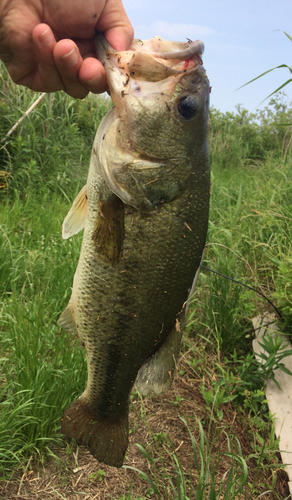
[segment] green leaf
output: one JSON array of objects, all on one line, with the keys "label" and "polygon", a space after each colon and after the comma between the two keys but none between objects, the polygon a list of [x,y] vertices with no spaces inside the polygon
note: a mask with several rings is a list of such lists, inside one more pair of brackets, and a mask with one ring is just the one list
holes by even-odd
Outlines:
[{"label": "green leaf", "polygon": [[[292,67],[291,67],[286,64],[282,64],[266,71],[248,82],[237,89],[238,90],[264,76],[272,71],[276,70],[274,69],[287,68],[292,74]],[[260,104],[261,104],[270,97],[278,92],[288,84],[292,81],[292,79],[289,79],[274,91],[265,98]],[[287,36],[290,41],[292,41],[292,37],[284,31],[282,32]]]},{"label": "green leaf", "polygon": [[150,463],[154,463],[154,461],[152,457],[150,457],[150,456],[147,452],[140,444],[136,443],[135,446],[139,447],[138,448]]},{"label": "green leaf", "polygon": [[292,37],[284,31],[282,32],[288,37],[291,42],[292,42]]},{"label": "green leaf", "polygon": [[287,374],[291,376],[292,376],[292,373],[286,366],[282,364],[280,367],[281,371],[282,371]]},{"label": "green leaf", "polygon": [[124,465],[123,468],[134,470],[139,473],[139,476],[146,480],[149,483],[153,490],[156,495],[158,495],[159,499],[161,498],[160,492],[156,486],[148,475],[142,471],[134,467]]},{"label": "green leaf", "polygon": [[[277,69],[284,68],[284,67],[288,68],[291,73],[292,73],[292,68],[285,64],[281,64],[283,65],[280,65],[268,70],[254,78],[237,89],[235,90],[238,90],[246,86],[262,77],[271,72]],[[280,86],[279,90],[281,88]],[[272,95],[271,93],[270,95]]]}]

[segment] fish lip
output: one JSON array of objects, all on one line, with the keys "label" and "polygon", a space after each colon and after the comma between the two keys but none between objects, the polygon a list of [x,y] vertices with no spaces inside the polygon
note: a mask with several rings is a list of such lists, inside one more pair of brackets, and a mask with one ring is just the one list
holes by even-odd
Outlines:
[{"label": "fish lip", "polygon": [[[202,65],[201,57],[204,51],[204,43],[200,40],[193,41],[189,40],[187,41],[188,46],[184,49],[175,51],[167,52],[158,52],[146,50],[143,49],[143,45],[139,46],[139,51],[144,52],[153,57],[166,60],[174,59],[183,61],[184,60],[188,60],[194,57],[194,56],[198,56],[197,61],[197,65]],[[117,55],[122,52],[126,52],[128,51],[118,51],[113,48],[106,39],[103,34],[97,33],[94,39],[94,44],[97,57],[102,63],[104,67],[111,54],[112,55]],[[130,47],[129,52],[134,52],[138,49]]]},{"label": "fish lip", "polygon": [[[201,56],[205,50],[204,43],[200,40],[192,41],[188,39],[188,46],[184,49],[176,51],[170,52],[155,52],[147,51],[147,54],[151,55],[151,56],[166,60],[171,59],[179,59],[183,60],[189,59],[195,55]],[[104,65],[107,53],[113,54],[119,54],[120,51],[116,51],[107,41],[103,34],[97,33],[94,40],[95,50],[97,54],[98,60],[99,58]],[[142,52],[144,52],[143,45],[138,49]]]},{"label": "fish lip", "polygon": [[94,44],[95,50],[97,57],[102,63],[104,66],[106,61],[105,62],[107,52],[110,51],[113,53],[118,53],[111,46],[107,41],[104,36],[100,33],[97,33],[94,39]]},{"label": "fish lip", "polygon": [[170,59],[182,59],[180,60],[188,59],[194,56],[195,55],[202,55],[204,51],[204,44],[201,40],[198,40],[194,41],[188,41],[189,45],[187,48],[180,51],[168,52],[149,52],[149,55],[151,55],[154,57],[158,57],[165,60]]}]

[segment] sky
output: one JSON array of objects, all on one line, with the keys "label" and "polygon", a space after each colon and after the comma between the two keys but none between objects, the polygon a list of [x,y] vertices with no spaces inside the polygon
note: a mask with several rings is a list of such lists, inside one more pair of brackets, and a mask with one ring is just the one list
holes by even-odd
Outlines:
[{"label": "sky", "polygon": [[[244,108],[253,113],[267,106],[269,99],[260,105],[264,99],[292,76],[287,68],[278,69],[239,90],[239,88],[265,71],[282,64],[292,65],[292,43],[283,32],[288,33],[292,38],[292,0],[131,0],[122,0],[134,28],[136,38],[147,39],[157,35],[169,40],[181,41],[201,39],[205,46],[203,61],[212,87],[211,96],[211,105],[222,112],[236,112],[236,105],[240,104]],[[287,94],[287,99],[292,101],[292,82],[282,90]]]}]

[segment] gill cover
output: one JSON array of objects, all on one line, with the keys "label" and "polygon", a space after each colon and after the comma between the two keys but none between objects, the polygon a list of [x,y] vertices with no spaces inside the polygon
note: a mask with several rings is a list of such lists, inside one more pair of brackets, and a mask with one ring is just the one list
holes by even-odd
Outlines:
[{"label": "gill cover", "polygon": [[[181,124],[177,123],[177,130],[172,131],[168,124],[179,119],[190,121],[195,117],[198,106],[195,98],[190,95],[183,95],[177,104],[176,99],[184,90],[188,91],[188,83],[185,77],[202,64],[201,55],[204,48],[202,42],[169,42],[158,37],[146,41],[134,40],[130,50],[118,52],[111,47],[102,35],[98,34],[95,40],[97,56],[105,67],[109,89],[115,106],[104,119],[95,139],[93,150],[93,158],[98,172],[106,182],[111,190],[125,203],[144,212],[154,211],[162,203],[166,203],[176,198],[184,189],[188,179],[181,179],[177,174],[177,161],[181,159],[177,146],[170,146],[174,135],[180,135]],[[147,139],[147,133],[150,137],[150,146],[143,146]],[[172,154],[172,149],[176,156],[167,158],[168,151]],[[158,151],[162,144],[165,150]],[[164,116],[169,109],[169,116]],[[168,134],[172,136],[168,141]]]}]

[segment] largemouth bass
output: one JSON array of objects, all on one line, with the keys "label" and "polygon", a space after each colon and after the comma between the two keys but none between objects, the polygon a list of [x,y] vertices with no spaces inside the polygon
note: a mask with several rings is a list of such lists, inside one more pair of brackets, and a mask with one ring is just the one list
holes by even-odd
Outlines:
[{"label": "largemouth bass", "polygon": [[59,325],[76,334],[85,345],[88,369],[88,379],[85,391],[65,412],[62,421],[62,431],[81,444],[87,445],[93,456],[109,465],[121,467],[128,444],[128,420],[129,396],[135,381],[141,393],[162,392],[170,387],[181,338],[179,321],[201,259],[207,233],[210,183],[208,144],[209,96],[210,86],[201,61],[202,42],[169,42],[157,37],[147,41],[135,40],[129,51],[116,52],[100,34],[96,38],[97,55],[105,67],[108,84],[114,106],[100,124],[94,142],[87,183],[76,198],[63,224],[63,237],[67,238],[84,228],[82,248],[69,303],[59,320]]}]

